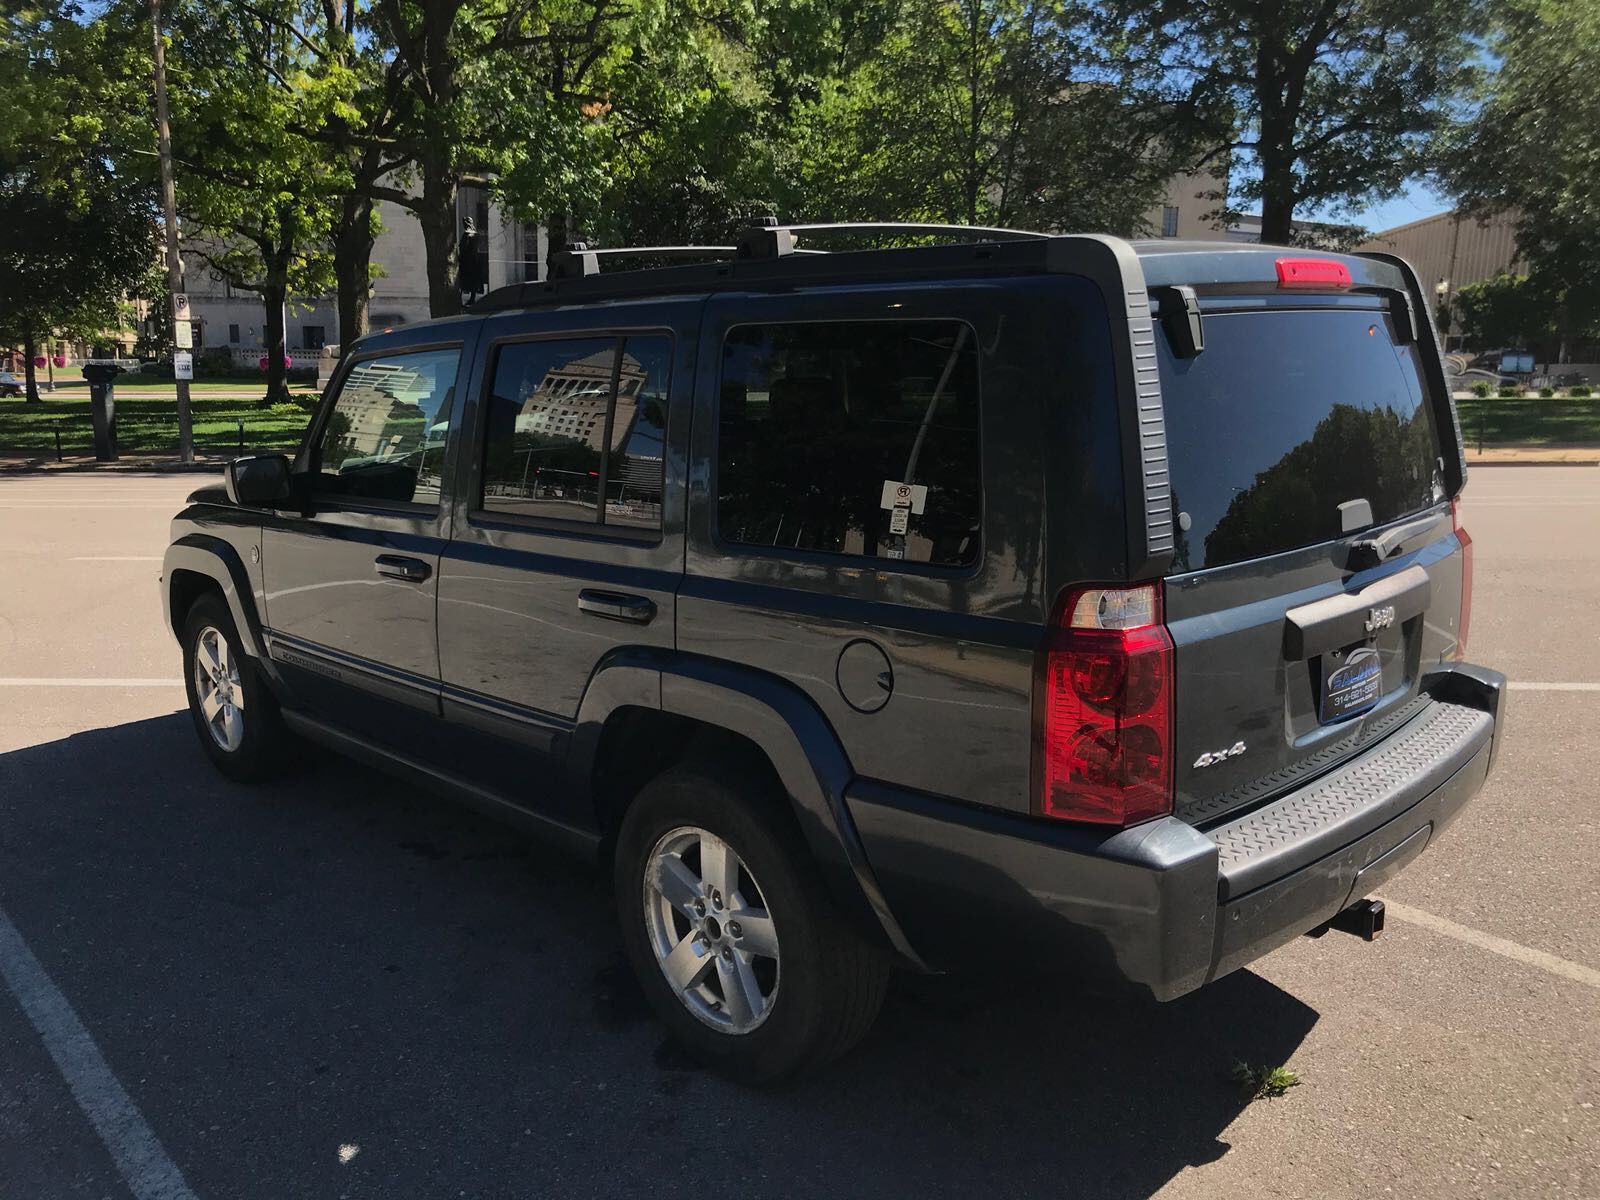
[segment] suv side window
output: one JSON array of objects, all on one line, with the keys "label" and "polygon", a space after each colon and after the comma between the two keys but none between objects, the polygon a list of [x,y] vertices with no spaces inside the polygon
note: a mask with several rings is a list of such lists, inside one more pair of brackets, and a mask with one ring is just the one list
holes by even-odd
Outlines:
[{"label": "suv side window", "polygon": [[664,469],[664,439],[672,341],[666,335],[642,335],[567,338],[507,343],[496,354],[487,409],[482,508],[492,513],[660,530]]},{"label": "suv side window", "polygon": [[[972,328],[955,319],[767,324],[735,327],[725,339],[720,389],[717,522],[720,535],[727,542],[958,567],[971,566],[978,558],[981,506],[978,351]],[[927,489],[904,513],[882,506],[890,484],[911,484]]]},{"label": "suv side window", "polygon": [[440,473],[460,353],[454,348],[389,355],[358,362],[345,378],[325,422],[314,453],[312,490],[316,495],[370,501],[393,501],[438,504],[440,493]]}]

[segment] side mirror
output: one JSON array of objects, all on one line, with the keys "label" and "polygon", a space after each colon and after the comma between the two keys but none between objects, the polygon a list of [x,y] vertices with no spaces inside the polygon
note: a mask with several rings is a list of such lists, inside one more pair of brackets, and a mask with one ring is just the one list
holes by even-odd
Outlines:
[{"label": "side mirror", "polygon": [[225,471],[225,485],[228,498],[233,504],[251,507],[269,507],[291,496],[291,464],[286,456],[277,453],[237,458],[228,464]]}]

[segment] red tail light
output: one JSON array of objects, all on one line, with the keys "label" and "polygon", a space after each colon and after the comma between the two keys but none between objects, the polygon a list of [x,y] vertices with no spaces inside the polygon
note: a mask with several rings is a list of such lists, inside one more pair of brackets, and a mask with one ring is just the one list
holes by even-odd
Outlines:
[{"label": "red tail light", "polygon": [[1344,289],[1353,285],[1348,266],[1335,260],[1309,258],[1279,258],[1275,263],[1277,277],[1280,288]]},{"label": "red tail light", "polygon": [[1173,697],[1174,645],[1163,622],[1161,589],[1155,584],[1123,589],[1087,589],[1072,593],[1042,651],[1041,727],[1035,811],[1050,818],[1126,827],[1173,811]]},{"label": "red tail light", "polygon": [[1470,536],[1460,523],[1459,514],[1459,499],[1452,500],[1451,509],[1453,527],[1461,546],[1462,554],[1461,596],[1458,630],[1454,657],[1458,660],[1465,660],[1471,610],[1471,597],[1473,573],[1473,544]]}]

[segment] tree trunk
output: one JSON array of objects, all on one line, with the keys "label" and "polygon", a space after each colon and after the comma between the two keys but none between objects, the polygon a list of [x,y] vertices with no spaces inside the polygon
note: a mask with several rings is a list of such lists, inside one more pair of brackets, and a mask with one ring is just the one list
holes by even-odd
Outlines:
[{"label": "tree trunk", "polygon": [[417,214],[424,238],[430,314],[434,318],[455,315],[462,311],[461,293],[458,286],[457,181],[445,162],[432,162],[423,164],[423,196]]},{"label": "tree trunk", "polygon": [[570,217],[565,209],[556,209],[549,213],[546,223],[546,250],[543,265],[543,278],[547,279],[551,278],[549,256],[555,252],[566,248],[571,240]]},{"label": "tree trunk", "polygon": [[286,282],[278,272],[269,270],[269,277],[262,291],[264,310],[264,351],[267,361],[265,401],[273,403],[289,401],[285,363],[287,351],[285,321]]},{"label": "tree trunk", "polygon": [[1260,241],[1267,244],[1290,245],[1293,237],[1294,188],[1292,140],[1293,130],[1280,131],[1263,122],[1262,136],[1263,146],[1259,156],[1262,173],[1262,219]]},{"label": "tree trunk", "polygon": [[372,230],[373,201],[368,197],[352,193],[344,198],[335,239],[334,258],[338,299],[338,334],[341,357],[348,354],[353,343],[368,332],[371,285],[370,259],[375,240]]},{"label": "tree trunk", "polygon": [[36,352],[36,341],[34,336],[31,332],[26,334],[24,338],[25,398],[27,402],[39,402],[41,398],[38,391],[35,362]]}]

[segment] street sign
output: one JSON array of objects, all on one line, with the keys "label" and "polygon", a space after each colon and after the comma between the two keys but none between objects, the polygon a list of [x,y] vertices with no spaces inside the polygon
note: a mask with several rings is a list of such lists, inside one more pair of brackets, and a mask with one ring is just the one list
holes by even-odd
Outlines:
[{"label": "street sign", "polygon": [[192,354],[186,351],[176,351],[173,356],[174,378],[178,380],[193,380],[193,367]]},{"label": "street sign", "polygon": [[191,320],[191,311],[189,298],[187,294],[174,292],[173,297],[173,314],[175,322],[186,322]]},{"label": "street sign", "polygon": [[176,347],[186,350],[193,349],[193,334],[192,323],[188,320],[177,320],[174,325],[175,343]]}]

